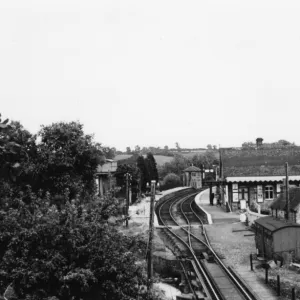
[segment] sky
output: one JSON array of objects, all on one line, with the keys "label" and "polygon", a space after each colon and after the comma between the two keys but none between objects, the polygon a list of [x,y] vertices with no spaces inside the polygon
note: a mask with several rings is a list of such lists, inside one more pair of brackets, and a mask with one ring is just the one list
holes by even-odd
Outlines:
[{"label": "sky", "polygon": [[37,133],[41,126],[61,121],[78,121],[82,123],[87,134],[94,134],[96,142],[122,150],[136,145],[145,146],[175,147],[177,141],[182,148],[205,147],[209,144],[225,147],[239,146],[246,141],[254,141],[258,137],[263,137],[265,142],[272,142],[284,139],[300,144],[300,36],[300,1],[253,0],[249,1],[179,0],[80,0],[13,0],[0,2],[0,112],[3,119],[19,120],[31,133]]}]

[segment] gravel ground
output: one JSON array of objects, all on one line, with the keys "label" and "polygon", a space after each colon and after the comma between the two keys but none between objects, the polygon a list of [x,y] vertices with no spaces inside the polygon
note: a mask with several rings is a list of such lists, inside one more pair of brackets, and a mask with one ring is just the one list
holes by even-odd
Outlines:
[{"label": "gravel ground", "polygon": [[254,236],[245,236],[243,235],[254,234],[250,231],[244,231],[232,232],[235,230],[245,230],[248,228],[243,223],[239,222],[239,223],[224,224],[224,223],[210,225],[206,225],[205,229],[209,238],[211,245],[217,254],[222,258],[225,265],[230,266],[237,268],[241,266],[249,266],[249,257],[250,253],[255,253],[256,251]]}]

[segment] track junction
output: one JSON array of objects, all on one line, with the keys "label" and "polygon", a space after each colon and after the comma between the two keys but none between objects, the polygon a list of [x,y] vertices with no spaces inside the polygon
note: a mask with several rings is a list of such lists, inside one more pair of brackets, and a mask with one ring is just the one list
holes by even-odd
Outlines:
[{"label": "track junction", "polygon": [[205,219],[201,211],[194,201],[195,196],[202,191],[189,188],[177,192],[167,197],[163,197],[156,203],[155,210],[158,220],[159,226],[156,228],[164,235],[167,245],[176,256],[181,266],[190,295],[190,299],[233,300],[253,300],[258,299],[257,295],[247,287],[246,283],[230,268],[225,266],[221,260],[211,247],[203,225],[205,224]]}]

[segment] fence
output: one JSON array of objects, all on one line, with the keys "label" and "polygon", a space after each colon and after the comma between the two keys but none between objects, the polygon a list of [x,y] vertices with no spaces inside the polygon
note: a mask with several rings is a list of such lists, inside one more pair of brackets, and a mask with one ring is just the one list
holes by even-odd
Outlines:
[{"label": "fence", "polygon": [[249,210],[249,209],[248,207],[246,213],[248,225],[249,226],[251,227],[254,226],[254,221],[259,218],[264,217],[268,216],[267,215],[256,213]]}]

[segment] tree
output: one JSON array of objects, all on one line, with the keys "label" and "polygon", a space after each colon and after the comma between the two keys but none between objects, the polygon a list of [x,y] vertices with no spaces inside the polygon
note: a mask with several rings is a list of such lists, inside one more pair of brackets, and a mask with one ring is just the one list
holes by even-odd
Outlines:
[{"label": "tree", "polygon": [[134,152],[138,154],[139,154],[141,150],[140,146],[136,145],[135,148]]},{"label": "tree", "polygon": [[126,152],[127,154],[131,154],[132,152],[130,147],[126,147]]},{"label": "tree", "polygon": [[211,144],[208,144],[207,147],[208,150],[212,150],[213,149]]},{"label": "tree", "polygon": [[20,134],[21,128],[20,130],[21,125],[16,122],[11,122],[9,125],[9,120],[7,119],[1,123],[1,113],[0,116],[0,176],[2,180],[9,181],[16,181],[16,175],[19,175],[22,170],[22,164],[28,160],[28,156],[27,151],[30,146],[29,143],[27,144],[29,138],[28,136],[21,138]]},{"label": "tree", "polygon": [[150,151],[147,155],[146,164],[146,165],[148,169],[149,177],[150,177],[149,180],[156,180],[158,183],[158,177],[157,164],[153,155]]},{"label": "tree", "polygon": [[286,140],[282,139],[278,141],[277,144],[285,146],[294,145],[294,143],[292,143]]},{"label": "tree", "polygon": [[245,141],[242,145],[242,148],[245,149],[255,149],[256,147],[256,143],[254,143],[250,141],[246,142]]},{"label": "tree", "polygon": [[180,146],[178,142],[176,142],[175,145],[179,153],[180,151],[181,153],[181,149]]},{"label": "tree", "polygon": [[190,164],[189,160],[180,154],[175,154],[174,158],[169,162],[164,164],[161,168],[159,168],[160,173],[159,176],[163,178],[164,177],[168,174],[171,173],[173,173],[179,176],[181,175],[182,171],[190,165]]},{"label": "tree", "polygon": [[38,299],[45,300],[52,296],[63,300],[76,299],[134,299],[138,297],[139,286],[146,284],[146,278],[141,265],[136,263],[138,255],[143,255],[146,249],[146,244],[138,237],[127,237],[117,231],[116,227],[107,223],[107,218],[117,213],[116,201],[112,198],[107,198],[100,202],[96,199],[88,204],[81,204],[77,201],[67,202],[64,209],[60,210],[49,204],[49,195],[43,198],[28,191],[33,199],[29,204],[25,204],[22,197],[12,199],[7,208],[1,211],[0,218],[0,238],[1,242],[0,257],[0,293],[3,294],[4,290],[11,284],[19,299],[26,299],[33,300]]},{"label": "tree", "polygon": [[116,148],[113,147],[111,148],[107,146],[101,146],[101,144],[97,144],[98,148],[101,148],[101,150],[103,153],[105,157],[105,158],[109,159],[113,159],[115,157],[116,153]]},{"label": "tree", "polygon": [[45,191],[49,191],[53,194],[60,194],[67,187],[70,191],[70,197],[74,197],[76,194],[80,194],[84,197],[95,193],[95,175],[97,166],[105,161],[105,157],[100,145],[94,143],[92,135],[85,135],[83,131],[83,125],[77,122],[62,123],[54,123],[49,126],[43,126],[37,135],[42,139],[37,149],[38,153],[35,165],[36,182],[35,187],[41,188]]},{"label": "tree", "polygon": [[140,176],[139,177],[139,186],[140,192],[145,192],[146,190],[146,185],[149,180],[148,174],[145,161],[143,156],[141,154],[137,159],[137,168],[138,166]]},{"label": "tree", "polygon": [[202,167],[202,166],[207,169],[211,169],[213,165],[219,165],[219,160],[216,156],[216,152],[212,151],[207,151],[206,153],[202,154],[195,155],[188,161],[192,164],[197,167],[201,169]]},{"label": "tree", "polygon": [[169,174],[165,176],[163,180],[162,189],[169,189],[181,186],[181,180],[179,176],[173,173],[169,173]]}]

